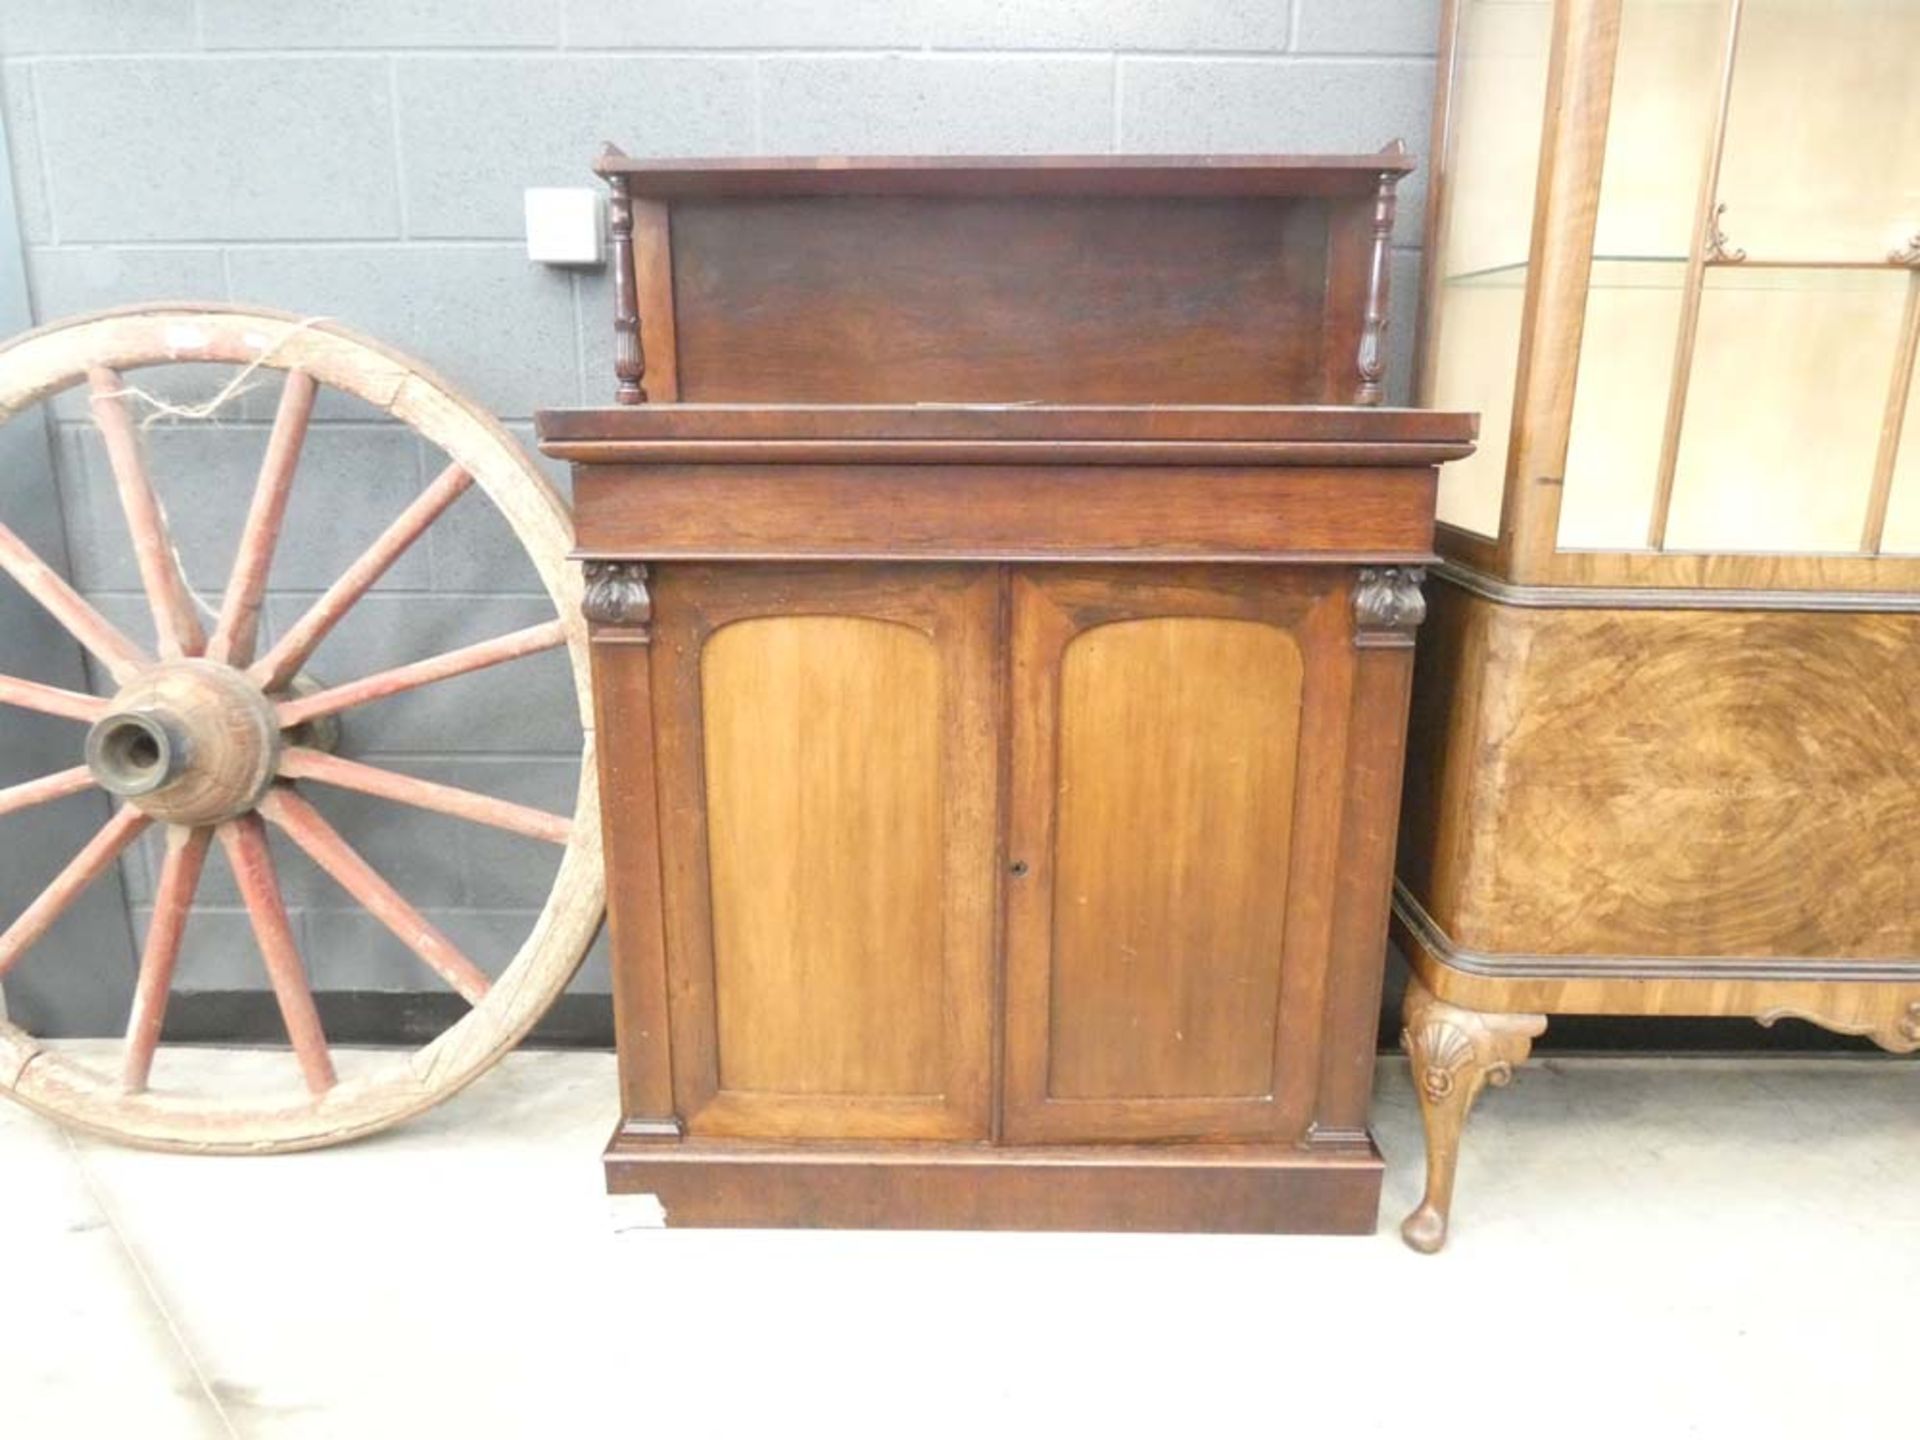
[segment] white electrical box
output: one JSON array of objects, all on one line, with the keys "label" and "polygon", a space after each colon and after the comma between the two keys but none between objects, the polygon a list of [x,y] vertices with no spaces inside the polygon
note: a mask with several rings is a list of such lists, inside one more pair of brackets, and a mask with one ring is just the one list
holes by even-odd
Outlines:
[{"label": "white electrical box", "polygon": [[553,265],[584,266],[597,265],[603,262],[603,241],[602,194],[597,188],[581,187],[573,188],[530,188],[524,191],[528,255],[532,261]]}]

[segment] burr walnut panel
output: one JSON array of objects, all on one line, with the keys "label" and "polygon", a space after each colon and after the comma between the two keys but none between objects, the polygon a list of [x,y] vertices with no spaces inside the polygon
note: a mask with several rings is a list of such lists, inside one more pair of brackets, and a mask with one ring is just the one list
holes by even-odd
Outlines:
[{"label": "burr walnut panel", "polygon": [[1418,671],[1400,874],[1454,946],[1489,954],[1642,957],[1824,957],[1857,961],[1908,960],[1920,952],[1920,813],[1911,759],[1920,709],[1920,673],[1910,661],[1920,643],[1920,617],[1912,614],[1563,610],[1507,608],[1439,584]]}]

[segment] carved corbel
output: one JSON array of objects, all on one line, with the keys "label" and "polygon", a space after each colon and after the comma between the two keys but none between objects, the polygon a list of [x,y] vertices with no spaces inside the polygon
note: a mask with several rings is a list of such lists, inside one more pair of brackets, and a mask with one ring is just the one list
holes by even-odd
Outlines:
[{"label": "carved corbel", "polygon": [[1412,646],[1414,633],[1426,616],[1426,605],[1421,588],[1426,573],[1419,567],[1370,567],[1361,569],[1354,590],[1355,644],[1362,647],[1377,646]]},{"label": "carved corbel", "polygon": [[590,560],[584,563],[585,589],[582,609],[586,619],[597,627],[613,627],[637,632],[632,638],[644,643],[649,634],[651,618],[651,599],[647,583],[649,570],[643,562]]}]

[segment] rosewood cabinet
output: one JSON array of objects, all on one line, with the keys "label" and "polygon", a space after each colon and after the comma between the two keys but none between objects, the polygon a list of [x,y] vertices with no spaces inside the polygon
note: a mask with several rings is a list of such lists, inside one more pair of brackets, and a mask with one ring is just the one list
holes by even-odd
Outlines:
[{"label": "rosewood cabinet", "polygon": [[1482,409],[1487,442],[1443,481],[1433,609],[1418,668],[1396,895],[1397,933],[1415,969],[1406,1031],[1429,1120],[1430,1186],[1406,1233],[1423,1250],[1443,1243],[1461,1125],[1483,1083],[1502,1080],[1555,1013],[1800,1017],[1907,1052],[1920,1046],[1920,825],[1912,763],[1920,738],[1920,406],[1914,405],[1920,321],[1920,5],[1855,0],[1450,0],[1443,24],[1420,391],[1427,403]]},{"label": "rosewood cabinet", "polygon": [[[1380,200],[1406,162],[1395,153],[1343,162],[999,162],[660,167],[611,160],[619,238],[634,207],[633,338],[619,378],[633,404],[542,414],[544,448],[573,462],[604,771],[623,1118],[606,1158],[612,1188],[658,1195],[670,1223],[1366,1230],[1374,1225],[1381,1161],[1366,1130],[1404,722],[1438,464],[1471,451],[1472,418],[1347,404],[1378,385]],[[1144,404],[1156,388],[1236,403]]]}]

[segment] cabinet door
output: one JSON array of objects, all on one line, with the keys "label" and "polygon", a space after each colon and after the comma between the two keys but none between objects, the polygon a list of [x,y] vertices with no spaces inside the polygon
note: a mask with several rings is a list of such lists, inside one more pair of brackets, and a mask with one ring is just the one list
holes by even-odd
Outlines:
[{"label": "cabinet door", "polygon": [[1304,1133],[1313,1106],[1352,671],[1343,576],[1323,570],[1056,569],[1016,572],[1012,581],[1011,775],[1004,1134],[1015,1141],[1296,1136]]},{"label": "cabinet door", "polygon": [[989,567],[663,567],[655,593],[654,674],[675,1104],[692,1135],[964,1138],[985,1136],[989,1120],[996,821],[995,662],[998,586]]}]

